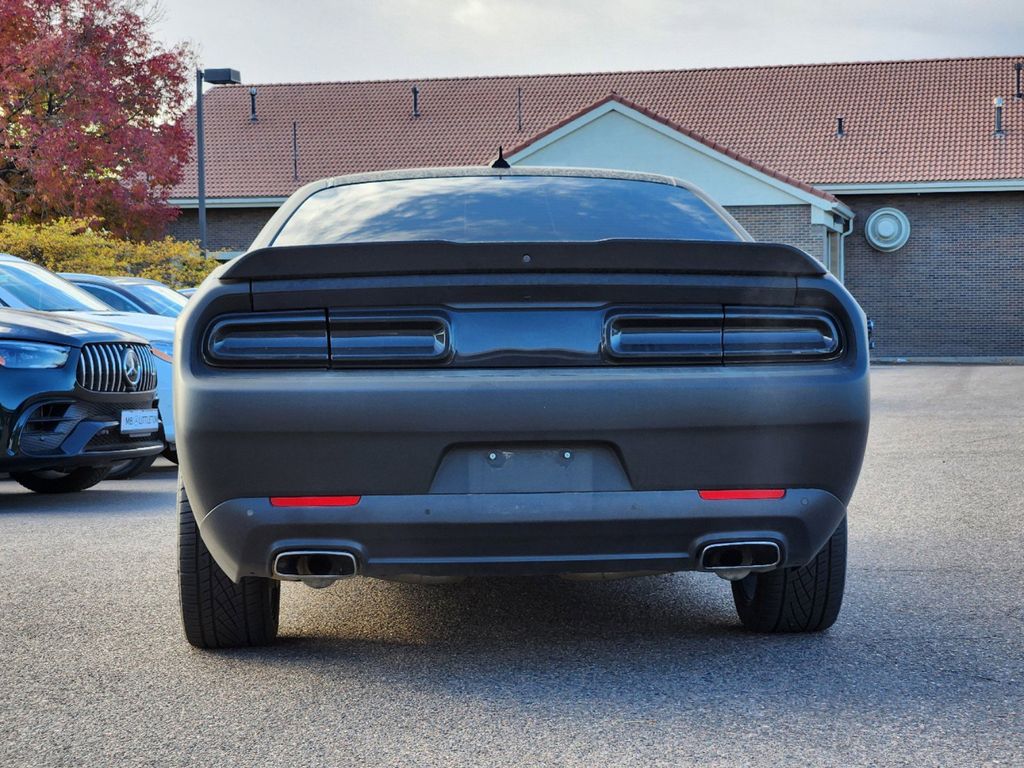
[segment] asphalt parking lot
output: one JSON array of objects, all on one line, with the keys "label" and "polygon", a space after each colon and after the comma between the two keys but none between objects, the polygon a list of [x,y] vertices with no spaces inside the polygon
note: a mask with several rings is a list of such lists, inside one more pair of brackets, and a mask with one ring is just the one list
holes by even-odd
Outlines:
[{"label": "asphalt parking lot", "polygon": [[211,653],[192,650],[179,634],[174,573],[174,467],[164,463],[137,481],[107,481],[91,491],[65,497],[42,497],[0,479],[0,548],[6,584],[0,595],[0,764],[305,765],[877,765],[1023,765],[1024,751],[1024,367],[899,367],[874,370],[873,421],[867,461],[850,513],[851,565],[844,609],[833,630],[818,636],[755,636],[739,629],[726,583],[706,574],[684,574],[606,583],[578,583],[552,579],[474,581],[436,588],[357,579],[321,592],[286,584],[282,602],[282,642],[268,649]]}]

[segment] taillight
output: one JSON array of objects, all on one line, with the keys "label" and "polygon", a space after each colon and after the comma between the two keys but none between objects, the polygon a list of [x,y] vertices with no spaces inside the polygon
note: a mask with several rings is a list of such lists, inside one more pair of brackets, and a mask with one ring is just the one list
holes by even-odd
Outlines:
[{"label": "taillight", "polygon": [[208,361],[216,365],[243,367],[249,365],[298,367],[305,366],[327,367],[329,357],[326,312],[313,311],[261,313],[226,315],[218,319],[210,326],[205,339],[205,354]]},{"label": "taillight", "polygon": [[841,338],[837,323],[827,312],[811,309],[726,307],[722,337],[723,357],[725,362],[759,362],[832,359],[841,352]]},{"label": "taillight", "polygon": [[[840,322],[826,311],[814,308],[697,305],[668,308],[596,310],[592,324],[588,316],[568,333],[558,336],[563,314],[553,313],[549,319],[540,311],[530,325],[515,326],[513,319],[498,328],[499,352],[512,357],[521,353],[544,353],[561,366],[566,349],[582,361],[645,365],[732,364],[834,360],[844,352]],[[442,366],[473,367],[500,364],[474,357],[474,346],[487,326],[473,325],[476,314],[447,309],[361,311],[320,309],[223,315],[212,322],[204,338],[205,361],[215,366],[249,368],[274,367],[313,368],[394,367]],[[454,338],[457,334],[465,346],[462,358]]]},{"label": "taillight", "polygon": [[222,316],[212,323],[206,335],[204,347],[206,360],[214,365],[242,367],[272,366],[287,367],[340,367],[370,364],[410,365],[446,362],[451,355],[451,331],[447,320],[440,316],[393,314],[375,314],[359,315],[321,310],[254,313]]},{"label": "taillight", "polygon": [[359,315],[332,311],[329,318],[331,362],[338,365],[355,365],[369,363],[407,364],[441,362],[447,359],[451,352],[451,332],[447,320],[442,317],[426,315],[379,314]]},{"label": "taillight", "polygon": [[716,364],[827,360],[837,358],[842,353],[842,337],[838,321],[827,312],[813,308],[727,306],[723,308],[697,307],[675,311],[643,310],[611,313],[606,317],[603,344],[605,357],[617,362],[652,363],[707,363]]},{"label": "taillight", "polygon": [[720,307],[680,312],[660,312],[615,314],[606,321],[604,344],[607,355],[613,359],[639,361],[660,361],[720,363],[722,356],[722,329],[723,315]]}]

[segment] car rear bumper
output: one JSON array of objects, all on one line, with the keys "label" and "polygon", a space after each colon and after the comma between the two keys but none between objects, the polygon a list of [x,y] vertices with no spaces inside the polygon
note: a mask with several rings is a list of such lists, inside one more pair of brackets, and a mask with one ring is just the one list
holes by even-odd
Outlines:
[{"label": "car rear bumper", "polygon": [[[366,497],[412,496],[451,493],[602,491],[648,492],[706,488],[820,488],[847,504],[859,473],[868,431],[868,370],[833,366],[763,366],[470,371],[233,371],[202,377],[177,369],[175,414],[183,480],[194,508],[202,515],[231,499],[293,495],[357,494]],[[516,451],[523,446],[561,450],[600,450],[615,456],[622,482],[614,487],[598,484],[608,476],[595,471],[592,487],[563,487],[526,476],[518,487],[438,486],[439,470],[464,452]]]},{"label": "car rear bumper", "polygon": [[271,575],[274,557],[285,552],[303,550],[332,550],[350,552],[357,558],[359,573],[370,576],[576,573],[696,570],[703,547],[715,542],[766,540],[779,544],[783,566],[805,565],[821,549],[847,513],[844,504],[829,492],[813,489],[789,489],[782,499],[708,501],[692,490],[639,492],[444,494],[363,496],[357,505],[346,507],[275,507],[268,498],[243,498],[224,501],[198,520],[203,539],[221,568],[233,579]]}]

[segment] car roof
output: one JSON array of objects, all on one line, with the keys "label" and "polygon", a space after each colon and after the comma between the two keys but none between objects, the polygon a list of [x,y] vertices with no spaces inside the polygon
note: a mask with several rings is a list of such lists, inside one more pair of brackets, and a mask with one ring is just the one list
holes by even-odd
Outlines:
[{"label": "car roof", "polygon": [[99,284],[115,284],[115,281],[108,277],[84,273],[65,273],[61,272],[60,276],[72,282],[87,282]]},{"label": "car roof", "polygon": [[[121,285],[126,284],[144,284],[165,285],[159,281],[147,278],[126,276],[104,276],[87,273],[62,272],[57,274],[61,277],[72,282],[89,282],[99,284]],[[29,263],[36,264],[25,259],[6,253],[0,253],[0,261]]]},{"label": "car roof", "polygon": [[85,282],[97,284],[104,284],[113,286],[124,285],[150,284],[151,285],[164,285],[160,281],[147,278],[126,276],[103,276],[85,273],[60,273],[60,276],[73,282]]},{"label": "car roof", "polygon": [[139,284],[160,285],[165,285],[157,280],[147,278],[126,276],[117,276],[115,277],[109,278],[112,282],[123,285],[135,285]]},{"label": "car roof", "polygon": [[330,177],[311,182],[300,189],[318,190],[331,187],[355,184],[388,181],[433,178],[478,177],[482,178],[515,176],[534,177],[538,176],[576,178],[615,179],[651,182],[695,190],[694,186],[682,180],[661,174],[594,168],[523,166],[500,168],[464,166],[452,167],[400,169]]}]

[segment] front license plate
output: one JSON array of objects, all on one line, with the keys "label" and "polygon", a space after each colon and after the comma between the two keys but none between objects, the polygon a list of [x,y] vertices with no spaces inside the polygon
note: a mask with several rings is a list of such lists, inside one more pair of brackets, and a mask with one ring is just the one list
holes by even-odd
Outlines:
[{"label": "front license plate", "polygon": [[151,433],[157,430],[159,426],[159,417],[157,409],[142,409],[138,410],[125,410],[121,412],[121,433],[146,434]]}]

